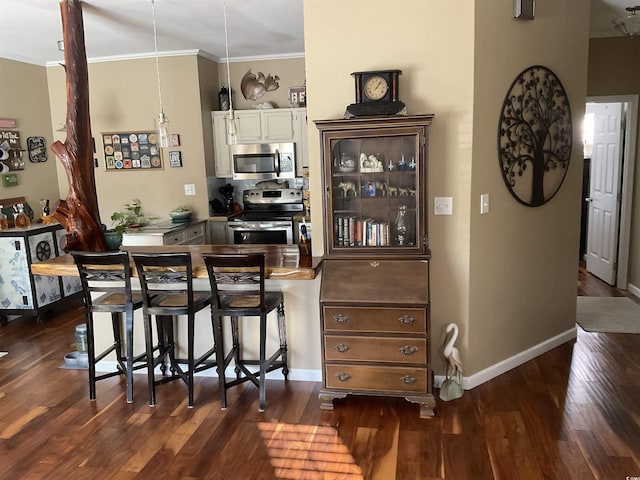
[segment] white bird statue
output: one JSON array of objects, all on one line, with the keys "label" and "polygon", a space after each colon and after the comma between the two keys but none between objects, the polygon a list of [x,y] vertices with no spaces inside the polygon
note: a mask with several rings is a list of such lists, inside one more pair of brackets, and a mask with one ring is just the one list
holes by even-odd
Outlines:
[{"label": "white bird statue", "polygon": [[453,332],[449,339],[444,346],[443,353],[448,362],[447,373],[447,377],[449,378],[462,372],[462,363],[460,357],[459,350],[454,345],[459,333],[458,327],[455,323],[451,323],[446,328],[447,335]]},{"label": "white bird statue", "polygon": [[462,397],[463,393],[462,382],[462,366],[459,351],[454,345],[457,339],[459,331],[456,323],[451,323],[446,328],[446,336],[443,350],[443,354],[447,361],[446,374],[446,378],[440,388],[440,398],[446,401],[453,400]]}]

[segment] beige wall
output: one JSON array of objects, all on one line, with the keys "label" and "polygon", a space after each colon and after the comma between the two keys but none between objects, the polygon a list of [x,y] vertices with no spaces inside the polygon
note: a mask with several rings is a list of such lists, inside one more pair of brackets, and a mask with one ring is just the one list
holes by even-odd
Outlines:
[{"label": "beige wall", "polygon": [[[633,40],[626,38],[591,39],[589,46],[588,96],[625,95],[640,95],[640,42],[637,38]],[[640,289],[640,170],[638,166],[638,159],[640,155],[640,142],[636,142],[635,158],[635,175],[630,246],[628,278],[629,283]],[[640,123],[638,127],[637,139],[640,140]]]},{"label": "beige wall", "polygon": [[[581,164],[576,150],[564,187],[551,204],[535,209],[521,207],[505,189],[498,165],[496,146],[497,122],[502,100],[514,76],[528,65],[545,64],[557,72],[568,91],[575,116],[584,111],[588,16],[575,0],[539,5],[534,23],[514,21],[511,3],[495,0],[457,2],[407,0],[396,4],[393,16],[379,14],[389,7],[385,0],[306,0],[305,5],[305,35],[309,128],[309,148],[313,206],[321,203],[319,141],[312,119],[342,117],[345,106],[353,101],[352,71],[395,67],[404,71],[400,79],[400,97],[408,106],[408,113],[435,113],[429,145],[429,211],[435,196],[453,196],[453,216],[430,216],[432,334],[434,350],[439,351],[445,325],[455,321],[462,329],[460,344],[468,376],[574,327],[579,217],[579,183]],[[479,194],[491,193],[491,214],[479,217]],[[321,211],[312,209],[314,229],[322,223]],[[442,361],[437,353],[433,356],[436,372],[442,372]],[[314,253],[319,254],[322,247],[314,243]],[[445,19],[455,19],[455,28]],[[563,28],[569,22],[576,28]]]},{"label": "beige wall", "polygon": [[[51,145],[53,137],[49,113],[49,98],[46,86],[46,72],[44,68],[37,66],[0,58],[0,118],[16,119],[16,126],[14,130],[19,133],[22,148],[26,149],[26,139],[31,136],[41,136],[45,138],[47,146]],[[30,163],[25,152],[25,169],[17,172],[19,185],[12,187],[4,187],[0,181],[0,198],[7,198],[25,196],[27,203],[33,208],[35,216],[40,217],[41,209],[39,202],[41,198],[49,199],[53,206],[59,198],[56,177],[56,160],[52,153],[48,150],[48,161],[41,163]]]},{"label": "beige wall", "polygon": [[[180,134],[181,146],[167,149],[182,151],[182,168],[169,168],[167,152],[163,152],[164,169],[160,170],[120,171],[106,171],[102,151],[101,133],[106,132],[154,130],[159,107],[155,63],[155,59],[127,60],[89,64],[89,79],[91,128],[95,140],[99,165],[96,171],[96,184],[100,213],[103,223],[109,225],[111,213],[122,208],[123,204],[137,197],[142,201],[143,211],[150,215],[169,220],[168,212],[179,204],[192,207],[195,217],[208,218],[208,200],[205,163],[204,134],[203,119],[198,60],[196,55],[174,57],[160,57],[160,69],[164,110],[170,122],[170,132]],[[65,78],[62,67],[52,66],[47,68],[51,106],[51,124],[56,125],[64,121],[66,109]],[[64,198],[67,194],[66,176],[59,166],[60,195]],[[184,184],[195,184],[196,196],[184,196]]]},{"label": "beige wall", "polygon": [[[537,2],[535,20],[531,22],[514,20],[510,4],[500,0],[484,0],[476,2],[475,63],[471,219],[470,314],[467,357],[472,372],[485,368],[573,328],[575,324],[577,264],[578,260],[582,157],[580,125],[585,106],[589,13],[580,0]],[[498,163],[496,143],[498,120],[504,97],[517,74],[531,65],[543,65],[551,69],[561,81],[570,100],[574,129],[573,149],[569,169],[561,189],[551,201],[537,208],[526,207],[517,202],[505,187]],[[489,215],[479,215],[480,196],[489,192],[491,206]]]},{"label": "beige wall", "polygon": [[[393,15],[380,14],[389,10],[389,3],[384,0],[306,0],[305,5],[305,37],[309,131],[309,159],[312,195],[312,221],[315,232],[323,222],[321,209],[313,207],[322,203],[319,137],[312,120],[342,117],[346,106],[354,101],[354,81],[350,74],[355,71],[395,68],[402,70],[399,87],[399,98],[406,103],[408,114],[434,113],[435,117],[430,130],[429,157],[429,211],[433,211],[433,196],[453,196],[454,216],[429,217],[429,236],[433,257],[431,265],[431,291],[433,344],[437,348],[445,325],[454,320],[465,329],[468,322],[471,164],[472,144],[474,20],[472,2],[452,2],[444,0],[426,2],[418,0],[404,1],[394,4]],[[321,242],[313,242],[314,254],[321,254]],[[441,373],[442,362],[436,357],[437,372]],[[455,19],[457,28],[452,28],[446,18]]]}]

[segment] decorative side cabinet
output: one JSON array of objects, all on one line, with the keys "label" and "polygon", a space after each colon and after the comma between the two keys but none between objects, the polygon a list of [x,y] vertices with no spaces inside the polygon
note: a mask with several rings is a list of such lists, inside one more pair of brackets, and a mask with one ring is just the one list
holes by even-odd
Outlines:
[{"label": "decorative side cabinet", "polygon": [[324,236],[325,250],[320,296],[323,363],[323,387],[319,396],[322,409],[333,409],[333,400],[353,394],[402,397],[419,404],[421,417],[433,416],[435,404],[431,365],[428,279],[430,252],[428,247],[426,178],[428,128],[433,115],[419,115],[315,121],[321,133],[325,226]]},{"label": "decorative side cabinet", "polygon": [[33,275],[30,270],[32,264],[65,254],[59,245],[65,231],[61,224],[54,225],[36,225],[23,229],[16,228],[0,231],[0,323],[6,323],[9,315],[31,315],[36,316],[38,323],[42,323],[42,313],[69,299],[82,290],[79,278]]}]

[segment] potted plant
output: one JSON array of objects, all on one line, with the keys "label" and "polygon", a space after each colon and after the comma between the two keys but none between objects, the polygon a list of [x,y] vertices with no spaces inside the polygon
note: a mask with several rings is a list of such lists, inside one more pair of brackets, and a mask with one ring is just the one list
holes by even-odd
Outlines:
[{"label": "potted plant", "polygon": [[104,231],[107,244],[110,250],[118,250],[122,241],[122,236],[128,229],[141,227],[146,225],[156,217],[147,217],[142,211],[141,202],[139,199],[134,199],[130,202],[124,204],[122,209],[111,214],[112,227]]},{"label": "potted plant", "polygon": [[170,211],[169,215],[173,222],[187,222],[190,220],[192,212],[191,209],[183,205],[179,205]]}]

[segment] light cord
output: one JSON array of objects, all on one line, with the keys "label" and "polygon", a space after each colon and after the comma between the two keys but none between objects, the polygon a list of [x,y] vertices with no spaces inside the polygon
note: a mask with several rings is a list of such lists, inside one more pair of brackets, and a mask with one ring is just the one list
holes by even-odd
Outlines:
[{"label": "light cord", "polygon": [[155,0],[151,0],[152,8],[153,30],[155,53],[156,71],[157,75],[158,91],[160,111],[161,114],[164,114],[163,109],[161,86],[160,74],[159,67],[159,58],[157,38],[157,32],[155,10]]}]

